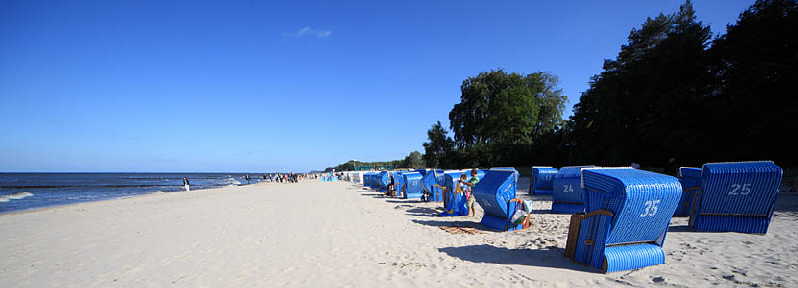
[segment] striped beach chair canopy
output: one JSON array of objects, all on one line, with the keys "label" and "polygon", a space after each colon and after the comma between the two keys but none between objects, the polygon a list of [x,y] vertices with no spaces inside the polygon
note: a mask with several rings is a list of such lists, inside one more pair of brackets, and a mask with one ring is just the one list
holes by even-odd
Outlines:
[{"label": "striped beach chair canopy", "polygon": [[587,193],[587,213],[572,216],[566,251],[566,255],[578,262],[609,272],[628,270],[665,263],[665,256],[662,247],[670,220],[681,196],[681,186],[676,177],[632,168],[582,168],[582,185]]},{"label": "striped beach chair canopy", "polygon": [[422,199],[423,185],[422,181],[424,176],[418,172],[407,172],[402,174],[404,189],[404,193],[403,198],[410,199]]},{"label": "striped beach chair canopy", "polygon": [[489,169],[481,181],[474,187],[473,191],[475,199],[484,210],[484,214],[480,223],[485,226],[498,231],[509,231],[521,229],[521,225],[511,224],[511,218],[516,209],[517,203],[509,201],[516,198],[517,181],[519,173],[514,169]]},{"label": "striped beach chair canopy", "polygon": [[433,201],[438,202],[442,201],[442,196],[439,189],[436,189],[436,185],[439,183],[438,178],[442,178],[443,174],[443,170],[435,169],[431,169],[426,172],[423,179],[423,187],[424,191],[430,195],[429,201]]},{"label": "striped beach chair canopy", "polygon": [[707,232],[733,232],[759,234],[766,234],[773,214],[776,199],[783,172],[781,168],[771,161],[711,163],[703,165],[701,172],[701,180],[700,189],[696,191],[692,201],[689,225],[696,231]]}]

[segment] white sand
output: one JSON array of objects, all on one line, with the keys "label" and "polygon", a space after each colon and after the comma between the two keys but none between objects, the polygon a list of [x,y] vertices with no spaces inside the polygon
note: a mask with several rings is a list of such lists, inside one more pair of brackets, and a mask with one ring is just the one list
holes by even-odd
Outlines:
[{"label": "white sand", "polygon": [[[181,193],[161,193],[132,198],[81,204],[12,214],[0,215],[0,287],[414,287],[594,287],[598,286],[751,287],[798,287],[798,197],[781,194],[778,211],[766,236],[731,233],[693,233],[684,228],[687,218],[675,218],[665,246],[668,264],[631,271],[603,274],[572,262],[562,256],[569,216],[537,213],[535,226],[527,231],[473,235],[453,235],[441,230],[436,226],[457,224],[475,227],[479,218],[430,216],[438,204],[383,198],[375,192],[362,190],[350,184],[309,182],[297,184],[265,184]],[[549,201],[536,201],[537,209],[547,208]]]}]

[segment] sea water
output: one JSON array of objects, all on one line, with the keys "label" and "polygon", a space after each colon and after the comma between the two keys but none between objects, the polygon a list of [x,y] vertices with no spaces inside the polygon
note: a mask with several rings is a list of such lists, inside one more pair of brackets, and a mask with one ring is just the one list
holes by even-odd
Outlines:
[{"label": "sea water", "polygon": [[[261,180],[261,174],[219,173],[0,173],[0,213],[12,211],[84,202],[126,197],[155,192],[177,192],[184,191],[183,182],[183,177],[188,177],[191,185],[191,190],[212,188],[235,185],[253,184]],[[250,175],[250,181],[245,180],[245,175]]]}]

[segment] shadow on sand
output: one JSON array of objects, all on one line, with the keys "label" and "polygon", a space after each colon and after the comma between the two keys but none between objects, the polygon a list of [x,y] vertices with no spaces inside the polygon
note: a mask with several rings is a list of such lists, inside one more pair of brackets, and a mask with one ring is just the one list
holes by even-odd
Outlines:
[{"label": "shadow on sand", "polygon": [[361,193],[362,196],[369,196],[373,198],[388,198],[383,194],[385,193],[373,192],[368,192],[366,193]]},{"label": "shadow on sand", "polygon": [[777,196],[777,200],[774,209],[778,212],[798,212],[798,193],[779,193]]},{"label": "shadow on sand", "polygon": [[410,216],[435,216],[442,212],[436,209],[423,207],[413,207],[415,208],[408,209],[406,214]]},{"label": "shadow on sand", "polygon": [[400,199],[398,200],[386,200],[386,202],[391,203],[401,203],[405,204],[410,203],[410,204],[415,203],[425,203],[424,201],[418,200],[410,200],[398,198],[392,198],[395,199]]},{"label": "shadow on sand", "polygon": [[488,231],[495,232],[494,230],[490,230],[478,223],[478,220],[466,221],[450,221],[428,220],[424,220],[412,219],[411,221],[415,223],[429,226],[438,227],[448,226],[451,227],[466,227],[473,228],[484,231]]},{"label": "shadow on sand", "polygon": [[668,231],[669,232],[696,232],[687,225],[678,225],[676,226],[669,226]]},{"label": "shadow on sand", "polygon": [[563,256],[563,249],[555,247],[536,249],[513,249],[493,246],[486,244],[457,247],[447,247],[437,249],[441,252],[453,257],[466,261],[476,263],[507,264],[514,264],[567,269],[590,272],[598,272],[598,270],[585,266],[574,263]]}]

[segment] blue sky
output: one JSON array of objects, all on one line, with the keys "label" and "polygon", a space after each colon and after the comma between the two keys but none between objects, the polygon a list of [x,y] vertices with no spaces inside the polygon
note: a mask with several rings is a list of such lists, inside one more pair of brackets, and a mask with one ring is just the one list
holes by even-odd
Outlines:
[{"label": "blue sky", "polygon": [[[683,1],[325,1],[296,3],[289,1],[74,1],[0,0],[0,152],[0,171],[140,171],[302,171],[327,167],[350,160],[373,161],[400,159],[415,149],[422,152],[427,130],[437,119],[448,125],[448,112],[459,99],[459,84],[467,77],[496,68],[518,73],[549,72],[559,76],[559,85],[569,98],[567,115],[592,76],[600,71],[603,59],[615,57],[630,30],[661,12],[673,13]],[[716,36],[754,1],[694,1],[699,19],[710,25]]]}]

